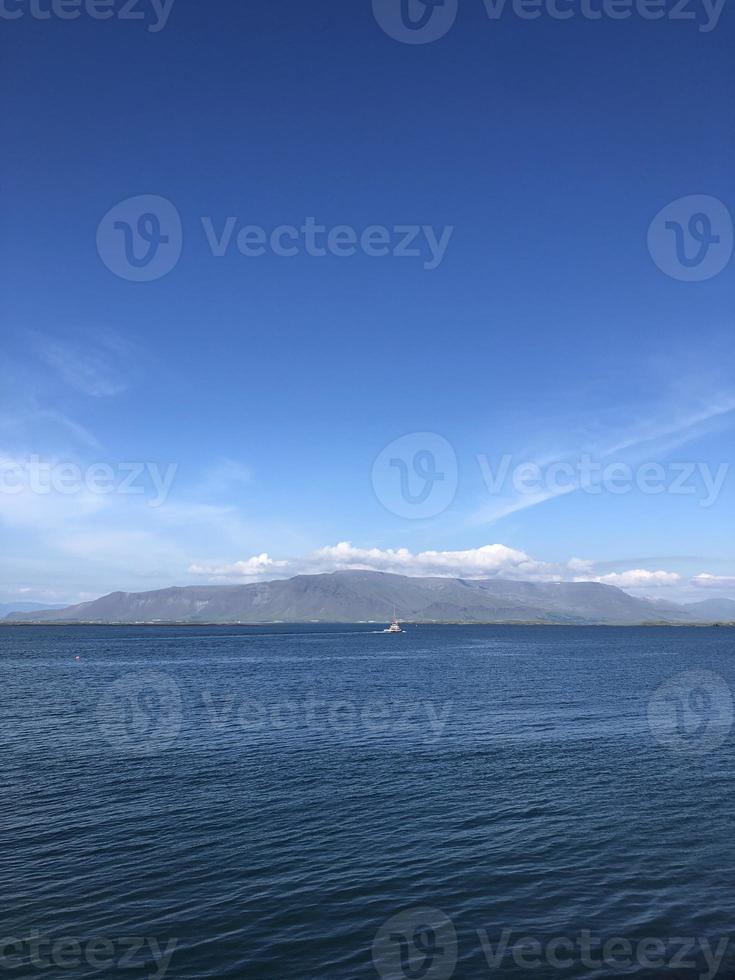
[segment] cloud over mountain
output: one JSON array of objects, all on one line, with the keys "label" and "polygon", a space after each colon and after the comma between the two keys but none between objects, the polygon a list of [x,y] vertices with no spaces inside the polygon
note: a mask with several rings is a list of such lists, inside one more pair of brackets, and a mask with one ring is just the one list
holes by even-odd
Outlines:
[{"label": "cloud over mountain", "polygon": [[430,550],[414,553],[407,549],[360,548],[349,542],[340,542],[335,545],[323,547],[306,555],[284,559],[274,559],[267,552],[233,562],[195,562],[188,567],[189,574],[216,582],[253,582],[302,574],[315,574],[337,571],[373,571],[415,576],[432,576],[473,580],[498,578],[511,581],[596,583],[616,586],[640,595],[655,594],[667,589],[683,598],[700,588],[719,589],[723,594],[735,588],[735,579],[701,573],[690,581],[678,573],[662,569],[633,568],[610,571],[591,560],[572,558],[563,563],[543,562],[523,551],[498,543],[462,550]]}]

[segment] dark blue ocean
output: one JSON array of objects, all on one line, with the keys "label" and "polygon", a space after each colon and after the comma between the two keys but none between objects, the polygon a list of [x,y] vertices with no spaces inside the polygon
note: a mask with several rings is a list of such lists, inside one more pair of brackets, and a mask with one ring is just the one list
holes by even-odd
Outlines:
[{"label": "dark blue ocean", "polygon": [[266,978],[298,980],[605,977],[735,977],[735,763],[731,700],[735,684],[735,633],[732,629],[471,627],[410,627],[395,637],[367,627],[31,627],[0,628],[1,734],[2,741],[0,977]]}]

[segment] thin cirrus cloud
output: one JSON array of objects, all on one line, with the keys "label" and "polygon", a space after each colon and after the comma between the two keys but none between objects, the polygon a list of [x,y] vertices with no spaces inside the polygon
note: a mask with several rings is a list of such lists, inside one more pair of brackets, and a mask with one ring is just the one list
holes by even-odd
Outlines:
[{"label": "thin cirrus cloud", "polygon": [[120,394],[129,387],[137,357],[130,343],[114,331],[107,329],[93,331],[81,331],[74,335],[60,337],[37,331],[29,331],[31,348],[42,363],[52,370],[66,385],[83,394],[93,397],[111,397]]},{"label": "thin cirrus cloud", "polygon": [[4,441],[16,445],[33,446],[36,453],[42,445],[50,441],[55,445],[68,442],[91,449],[100,449],[101,445],[96,436],[85,427],[64,413],[54,409],[42,408],[33,397],[27,397],[22,405],[17,401],[12,409],[0,407],[0,436]]},{"label": "thin cirrus cloud", "polygon": [[240,462],[228,457],[222,457],[205,469],[199,482],[193,489],[193,494],[197,497],[219,498],[223,496],[238,491],[252,483],[253,479],[251,470]]},{"label": "thin cirrus cloud", "polygon": [[[606,431],[598,431],[593,439],[580,438],[578,448],[572,451],[568,449],[525,456],[522,462],[534,464],[542,471],[552,464],[571,464],[572,469],[584,456],[601,465],[620,462],[633,466],[648,462],[659,462],[680,447],[714,431],[730,428],[735,424],[735,394],[727,390],[685,409],[661,405],[646,418],[617,430],[611,427]],[[499,493],[492,492],[492,500],[483,503],[470,514],[467,521],[470,525],[482,525],[496,522],[508,516],[582,489],[582,480],[565,475],[565,484],[539,488],[534,492],[522,492],[514,487],[512,480],[506,479]],[[493,470],[486,457],[478,456],[478,462],[487,492],[497,482],[500,471],[498,466]],[[514,458],[513,467],[521,462]]]}]

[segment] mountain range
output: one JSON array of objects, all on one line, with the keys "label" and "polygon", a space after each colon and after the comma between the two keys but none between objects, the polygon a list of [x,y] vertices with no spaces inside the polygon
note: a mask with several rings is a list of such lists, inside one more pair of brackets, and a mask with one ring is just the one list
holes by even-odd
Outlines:
[{"label": "mountain range", "polygon": [[735,600],[717,599],[686,605],[635,597],[614,586],[592,582],[572,583],[564,582],[538,583],[493,579],[482,580],[436,577],[413,577],[370,571],[340,571],[244,585],[188,586],[138,593],[117,592],[71,607],[9,613],[4,622],[148,623],[165,622],[198,623],[351,622],[387,622],[396,609],[400,620],[414,622],[591,624],[628,625],[661,622],[676,624],[716,622],[735,622]]},{"label": "mountain range", "polygon": [[56,604],[52,606],[38,602],[26,601],[16,601],[18,602],[0,603],[0,617],[4,617],[11,613],[30,612],[44,610],[64,608],[63,604]]}]

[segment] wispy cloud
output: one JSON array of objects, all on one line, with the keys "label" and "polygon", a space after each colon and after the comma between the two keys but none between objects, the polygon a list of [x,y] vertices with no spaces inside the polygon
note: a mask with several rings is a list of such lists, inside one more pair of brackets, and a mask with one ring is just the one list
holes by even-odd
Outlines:
[{"label": "wispy cloud", "polygon": [[17,445],[34,446],[37,451],[44,443],[66,441],[70,438],[73,443],[93,449],[100,449],[100,442],[91,431],[67,415],[55,409],[42,408],[34,399],[28,398],[24,405],[18,405],[12,410],[0,409],[0,434],[4,441],[11,441]]},{"label": "wispy cloud", "polygon": [[129,385],[138,355],[130,343],[114,331],[100,328],[94,331],[84,330],[72,335],[59,336],[30,330],[28,335],[32,349],[39,358],[60,377],[63,382],[77,391],[92,397],[109,397],[121,394]]},{"label": "wispy cloud", "polygon": [[[735,426],[735,393],[721,391],[705,404],[699,403],[684,410],[668,405],[658,405],[651,415],[623,426],[599,426],[593,437],[580,436],[577,448],[570,451],[566,435],[567,446],[556,451],[545,448],[542,452],[530,453],[521,458],[507,455],[493,467],[485,456],[478,456],[477,460],[488,497],[467,518],[469,525],[491,524],[516,513],[581,490],[584,484],[577,464],[585,458],[603,466],[619,462],[633,467],[647,462],[659,462],[681,447],[714,431]],[[564,486],[541,487],[537,492],[522,492],[503,476],[500,468],[529,464],[545,470],[557,463],[578,471],[576,476],[565,477]],[[570,420],[569,431],[574,428]]]},{"label": "wispy cloud", "polygon": [[192,491],[195,496],[204,497],[220,497],[231,493],[251,484],[253,479],[251,470],[241,462],[228,457],[221,457],[205,469],[200,480],[195,486]]}]

